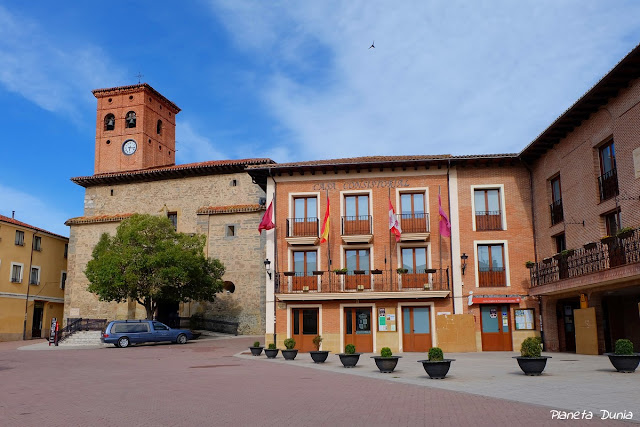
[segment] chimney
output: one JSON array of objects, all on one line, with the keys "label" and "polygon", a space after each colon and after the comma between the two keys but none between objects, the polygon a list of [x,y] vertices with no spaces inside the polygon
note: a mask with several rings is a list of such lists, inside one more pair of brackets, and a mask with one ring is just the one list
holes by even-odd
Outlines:
[{"label": "chimney", "polygon": [[12,213],[12,219],[15,219],[15,210],[13,210]]}]

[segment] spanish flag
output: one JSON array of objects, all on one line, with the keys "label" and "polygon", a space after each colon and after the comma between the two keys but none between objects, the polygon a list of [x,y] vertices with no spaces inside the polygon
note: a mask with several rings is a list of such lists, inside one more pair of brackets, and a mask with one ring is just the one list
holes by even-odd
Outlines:
[{"label": "spanish flag", "polygon": [[329,230],[329,209],[330,205],[328,195],[327,196],[327,205],[321,232],[321,238],[320,243],[323,243],[328,240]]}]

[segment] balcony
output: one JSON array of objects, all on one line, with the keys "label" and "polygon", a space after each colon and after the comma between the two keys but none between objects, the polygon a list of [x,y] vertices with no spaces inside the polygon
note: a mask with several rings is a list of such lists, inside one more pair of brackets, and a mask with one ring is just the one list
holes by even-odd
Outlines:
[{"label": "balcony", "polygon": [[501,211],[500,210],[496,211],[476,211],[475,214],[476,227],[476,231],[481,231],[502,230]]},{"label": "balcony", "polygon": [[429,213],[406,213],[399,215],[401,230],[402,228],[401,241],[413,241],[417,240],[424,241],[428,239],[430,234],[429,223]]},{"label": "balcony", "polygon": [[617,170],[618,169],[614,168],[599,177],[598,179],[600,194],[600,200],[601,202],[616,196],[619,194],[617,176]]},{"label": "balcony", "polygon": [[550,204],[550,208],[551,224],[554,225],[559,223],[563,221],[563,209],[562,200],[561,198],[557,200]]},{"label": "balcony", "polygon": [[399,273],[395,270],[356,270],[343,273],[339,272],[317,271],[310,274],[291,272],[280,272],[275,274],[275,292],[280,300],[305,299],[328,300],[362,298],[380,299],[385,298],[444,297],[448,295],[450,290],[449,279],[449,268],[444,269],[433,269],[423,270],[412,273]]},{"label": "balcony", "polygon": [[285,240],[290,244],[312,245],[317,243],[319,235],[319,220],[315,217],[310,217],[308,218],[287,218],[286,223],[286,235]]},{"label": "balcony", "polygon": [[364,215],[360,216],[341,216],[341,232],[342,238],[345,243],[370,243],[373,237],[372,228],[372,216],[368,215]]},{"label": "balcony", "polygon": [[558,283],[562,281],[594,274],[629,265],[640,263],[640,231],[637,229],[626,234],[607,238],[599,242],[590,243],[581,248],[547,258],[533,266],[530,270],[531,288]]}]

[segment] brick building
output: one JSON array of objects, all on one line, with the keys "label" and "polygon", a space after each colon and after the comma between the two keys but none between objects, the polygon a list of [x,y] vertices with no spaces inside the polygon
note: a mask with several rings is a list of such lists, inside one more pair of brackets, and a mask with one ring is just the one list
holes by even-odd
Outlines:
[{"label": "brick building", "polygon": [[71,179],[85,188],[84,215],[67,221],[70,231],[68,281],[65,294],[65,318],[91,318],[112,319],[145,318],[145,310],[134,301],[122,304],[102,302],[86,290],[88,282],[83,272],[102,233],[114,233],[121,220],[135,213],[167,216],[179,232],[203,234],[207,237],[205,251],[207,256],[220,259],[226,267],[225,288],[213,304],[188,303],[181,305],[159,305],[158,317],[165,320],[177,312],[184,317],[200,314],[208,319],[239,324],[239,333],[259,334],[264,332],[264,278],[262,272],[264,244],[256,231],[264,206],[264,193],[245,173],[246,166],[273,163],[268,159],[219,160],[175,166],[175,115],[180,111],[177,106],[146,84],[94,90],[98,105],[94,175]]}]

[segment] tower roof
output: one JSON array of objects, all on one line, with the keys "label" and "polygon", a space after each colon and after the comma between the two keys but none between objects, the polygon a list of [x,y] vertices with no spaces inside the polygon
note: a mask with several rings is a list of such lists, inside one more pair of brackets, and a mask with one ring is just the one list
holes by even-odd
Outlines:
[{"label": "tower roof", "polygon": [[133,85],[123,86],[109,88],[97,89],[93,90],[92,92],[96,98],[105,97],[111,95],[131,93],[138,92],[142,89],[143,90],[147,90],[154,94],[160,100],[167,104],[167,106],[174,110],[174,114],[176,114],[182,110],[179,107],[165,97],[148,84],[146,83],[141,83]]}]

